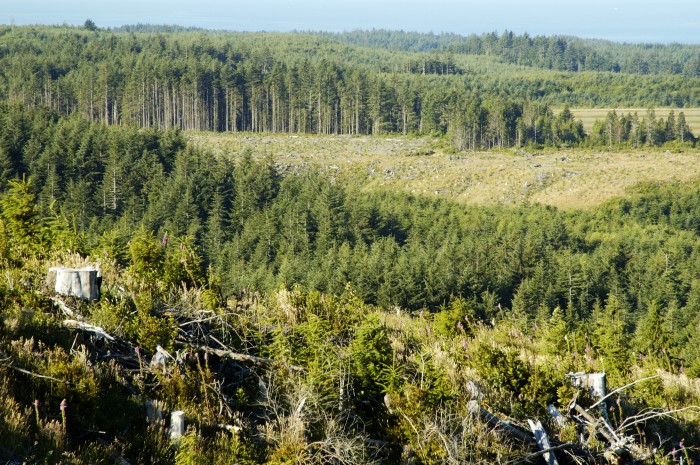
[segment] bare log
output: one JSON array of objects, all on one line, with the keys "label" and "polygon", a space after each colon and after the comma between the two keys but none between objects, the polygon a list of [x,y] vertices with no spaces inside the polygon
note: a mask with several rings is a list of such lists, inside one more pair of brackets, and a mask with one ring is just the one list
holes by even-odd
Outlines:
[{"label": "bare log", "polygon": [[542,451],[546,451],[543,456],[548,465],[559,465],[553,452],[550,452],[551,446],[548,436],[544,428],[539,420],[535,421],[528,419],[528,423],[534,435],[536,441],[538,445]]},{"label": "bare log", "polygon": [[[199,350],[216,355],[223,358],[228,358],[235,361],[253,363],[259,365],[269,365],[274,363],[274,360],[245,354],[238,353],[228,350],[220,349],[216,349],[206,346],[200,346]],[[289,368],[298,371],[305,371],[302,367],[292,365],[288,365]]]},{"label": "bare log", "polygon": [[82,321],[83,317],[67,306],[67,304],[61,299],[57,297],[50,298],[58,307],[62,312],[65,315]]},{"label": "bare log", "polygon": [[554,420],[554,421],[559,428],[563,428],[563,427],[567,426],[568,422],[566,418],[559,411],[553,404],[547,404],[547,410]]},{"label": "bare log", "polygon": [[105,339],[111,342],[115,340],[115,338],[107,333],[103,328],[80,321],[76,320],[64,320],[63,325],[69,328],[73,329],[77,329],[94,334],[98,339]]},{"label": "bare log", "polygon": [[8,368],[27,375],[34,377],[51,381],[69,386],[78,387],[84,387],[83,385],[45,375],[43,375],[26,370],[13,365],[10,363],[5,363],[0,366]]},{"label": "bare log", "polygon": [[473,400],[468,402],[467,407],[468,411],[473,415],[478,416],[489,425],[527,444],[534,444],[535,442],[532,436],[508,422],[502,420],[489,412],[480,405],[478,401]]}]

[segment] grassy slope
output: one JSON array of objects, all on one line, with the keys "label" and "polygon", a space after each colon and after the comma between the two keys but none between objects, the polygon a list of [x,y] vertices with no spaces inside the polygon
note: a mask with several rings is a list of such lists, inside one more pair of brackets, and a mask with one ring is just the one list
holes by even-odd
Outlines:
[{"label": "grassy slope", "polygon": [[189,133],[187,138],[218,155],[237,157],[248,147],[257,156],[270,156],[286,170],[314,169],[335,173],[367,188],[380,189],[402,189],[411,193],[443,196],[464,203],[487,205],[516,205],[536,202],[563,208],[584,208],[598,205],[611,198],[624,195],[627,189],[641,182],[670,180],[691,181],[700,178],[700,153],[696,150],[676,153],[660,150],[619,151],[612,152],[584,149],[528,153],[522,150],[510,150],[451,155],[444,151],[444,142],[426,137],[418,138],[392,136],[382,137],[315,136],[310,135]]}]

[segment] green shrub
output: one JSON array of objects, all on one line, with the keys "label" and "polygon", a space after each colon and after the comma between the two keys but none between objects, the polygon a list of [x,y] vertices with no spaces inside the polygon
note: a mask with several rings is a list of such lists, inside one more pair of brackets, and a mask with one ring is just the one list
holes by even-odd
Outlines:
[{"label": "green shrub", "polygon": [[474,311],[469,308],[465,299],[460,297],[451,300],[447,306],[443,306],[438,313],[436,313],[433,319],[433,327],[436,335],[452,339],[457,335],[467,335],[471,333],[471,322],[474,316]]}]

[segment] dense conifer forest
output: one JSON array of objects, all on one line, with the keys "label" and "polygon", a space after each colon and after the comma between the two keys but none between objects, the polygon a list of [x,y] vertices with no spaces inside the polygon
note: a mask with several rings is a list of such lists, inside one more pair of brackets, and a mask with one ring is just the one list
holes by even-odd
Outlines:
[{"label": "dense conifer forest", "polygon": [[[626,195],[583,210],[525,204],[517,207],[467,205],[440,198],[366,188],[325,172],[283,169],[271,153],[218,154],[188,142],[187,131],[268,132],[413,137],[429,136],[444,141],[451,154],[516,147],[531,150],[671,150],[695,157],[695,138],[683,118],[682,107],[699,106],[698,47],[625,45],[563,37],[549,38],[491,34],[467,37],[378,31],[344,33],[243,34],[138,25],[113,29],[0,26],[0,397],[0,460],[9,463],[344,464],[367,463],[535,463],[541,459],[526,420],[542,420],[560,463],[698,463],[700,453],[700,181],[641,183]],[[56,294],[45,280],[49,266],[88,266],[101,270],[101,297],[93,302]],[[647,105],[645,115],[610,114],[587,135],[568,109],[568,105]],[[587,388],[572,385],[570,373],[605,372],[611,395],[601,404]],[[170,411],[184,411],[187,428],[181,438],[169,437]],[[665,120],[655,116],[655,106],[677,106]],[[563,412],[562,421],[552,419],[550,405]]]},{"label": "dense conifer forest", "polygon": [[[585,141],[583,130],[566,110],[554,117],[552,105],[658,107],[700,107],[700,79],[696,70],[683,74],[662,67],[664,59],[689,65],[698,59],[698,46],[655,48],[651,51],[639,46],[581,44],[578,40],[532,38],[511,35],[461,38],[411,34],[393,34],[379,31],[337,35],[303,33],[293,34],[261,34],[153,31],[146,26],[110,31],[57,27],[4,27],[0,32],[0,94],[6,102],[49,108],[64,114],[80,114],[89,121],[168,129],[336,134],[428,133],[449,134],[457,150],[533,145],[578,145]],[[647,114],[629,120],[634,143],[658,145],[674,140],[687,141],[690,132],[681,115],[671,123]],[[629,55],[643,58],[650,72],[640,73],[626,65],[564,66],[562,62],[625,62]]]}]

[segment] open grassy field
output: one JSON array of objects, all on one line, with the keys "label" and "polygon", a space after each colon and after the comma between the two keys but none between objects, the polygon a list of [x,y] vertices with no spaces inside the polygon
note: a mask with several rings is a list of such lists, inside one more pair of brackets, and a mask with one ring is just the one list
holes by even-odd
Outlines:
[{"label": "open grassy field", "polygon": [[197,145],[206,148],[216,155],[237,158],[249,147],[256,157],[272,157],[282,171],[294,171],[311,169],[329,173],[369,189],[390,189],[425,195],[445,197],[462,203],[488,205],[517,205],[536,202],[563,208],[584,208],[598,205],[611,198],[625,195],[627,189],[645,181],[694,181],[700,179],[700,153],[696,150],[676,153],[660,150],[645,150],[618,152],[585,149],[537,152],[531,153],[516,149],[489,152],[450,154],[445,151],[444,141],[427,137],[366,137],[266,134],[187,133],[188,138]]},{"label": "open grassy field", "polygon": [[[572,108],[571,111],[575,118],[582,121],[585,131],[589,132],[592,128],[595,121],[605,119],[607,115],[613,108],[598,109],[582,108]],[[687,122],[691,130],[696,136],[700,135],[700,108],[687,108],[679,109],[674,109],[676,117],[680,112],[684,113]],[[637,113],[641,119],[647,113],[648,109],[636,108],[616,108],[615,111],[619,114]],[[671,109],[669,108],[654,108],[656,117],[666,119]]]}]

